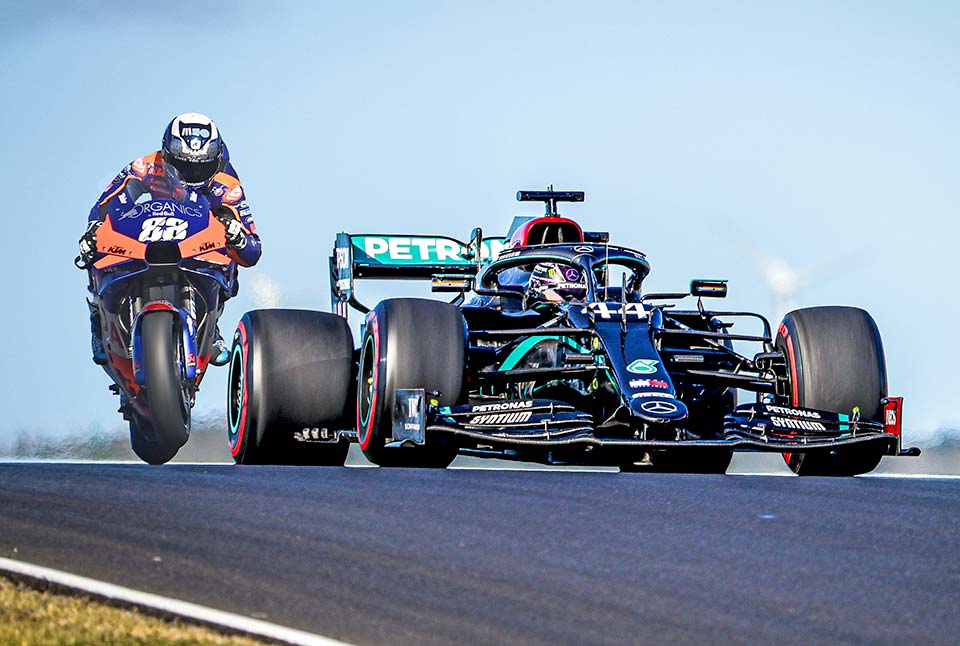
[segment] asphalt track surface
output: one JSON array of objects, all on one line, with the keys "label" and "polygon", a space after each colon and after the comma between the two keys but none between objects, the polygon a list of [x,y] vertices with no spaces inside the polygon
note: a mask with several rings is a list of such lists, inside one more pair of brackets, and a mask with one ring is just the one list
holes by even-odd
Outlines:
[{"label": "asphalt track surface", "polygon": [[431,471],[360,468],[299,468],[98,464],[0,464],[0,555],[300,629],[357,644],[430,644],[475,643],[548,644],[642,643],[855,644],[957,644],[960,629],[960,480],[860,478],[855,479],[462,470]]}]

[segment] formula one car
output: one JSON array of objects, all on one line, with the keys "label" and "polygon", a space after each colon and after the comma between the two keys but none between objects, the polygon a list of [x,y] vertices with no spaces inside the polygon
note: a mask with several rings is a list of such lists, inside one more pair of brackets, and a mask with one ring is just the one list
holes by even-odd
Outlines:
[{"label": "formula one car", "polygon": [[[866,311],[849,307],[814,307],[789,312],[773,335],[769,322],[757,313],[707,310],[702,299],[726,296],[725,280],[695,279],[687,292],[646,294],[641,287],[651,268],[643,253],[611,244],[607,233],[583,232],[577,223],[556,213],[558,201],[583,201],[583,192],[521,191],[517,199],[546,203],[546,216],[516,219],[509,238],[487,238],[476,228],[469,242],[417,235],[338,235],[330,265],[333,313],[278,309],[246,312],[235,333],[229,383],[228,430],[231,452],[238,463],[343,464],[350,441],[358,442],[367,459],[381,466],[446,467],[459,454],[559,464],[619,466],[623,470],[723,473],[736,450],[779,452],[797,475],[849,476],[872,471],[884,455],[916,455],[917,449],[901,450],[901,398],[888,397],[884,353],[876,324]],[[359,302],[355,289],[358,279],[431,279],[433,291],[457,293],[452,302],[406,298],[386,299],[371,309]],[[366,314],[359,348],[355,348],[347,317],[350,307]],[[737,405],[738,390],[755,393],[754,402]],[[696,308],[680,309],[676,302],[695,296]],[[756,331],[733,332],[735,324],[756,327]],[[748,354],[739,349],[749,343],[756,349]]]}]

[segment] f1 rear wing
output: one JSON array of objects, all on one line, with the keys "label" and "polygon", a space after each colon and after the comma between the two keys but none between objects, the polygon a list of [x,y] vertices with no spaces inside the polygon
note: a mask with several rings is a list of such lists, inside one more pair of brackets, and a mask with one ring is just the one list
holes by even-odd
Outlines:
[{"label": "f1 rear wing", "polygon": [[465,243],[455,239],[441,236],[398,234],[338,234],[330,261],[331,298],[334,312],[346,318],[350,306],[364,314],[370,309],[358,301],[355,294],[355,280],[360,279],[382,279],[430,280],[440,276],[474,276],[485,261],[495,259],[506,246],[506,238],[484,238],[479,228],[474,230],[471,241]]}]

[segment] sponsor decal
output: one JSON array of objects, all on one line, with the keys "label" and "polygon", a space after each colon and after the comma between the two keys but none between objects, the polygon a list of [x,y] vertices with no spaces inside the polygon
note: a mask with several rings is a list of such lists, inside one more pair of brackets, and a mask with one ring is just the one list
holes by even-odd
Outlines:
[{"label": "sponsor decal", "polygon": [[571,267],[563,266],[560,270],[564,277],[566,281],[575,283],[581,280],[581,273],[578,269]]},{"label": "sponsor decal", "polygon": [[643,398],[671,398],[674,396],[668,393],[652,392],[640,392],[632,395],[630,399]]},{"label": "sponsor decal", "polygon": [[216,249],[218,245],[218,243],[212,241],[208,241],[203,243],[199,246],[199,252],[204,252]]},{"label": "sponsor decal", "polygon": [[574,249],[577,253],[591,253],[594,251],[594,247],[582,245],[580,246],[575,246]]},{"label": "sponsor decal", "polygon": [[767,411],[781,415],[790,415],[815,419],[819,419],[822,417],[818,412],[809,410],[767,405]]},{"label": "sponsor decal", "polygon": [[335,257],[336,267],[341,270],[348,270],[350,267],[350,256],[349,249],[340,247],[335,249]]},{"label": "sponsor decal", "polygon": [[409,418],[413,418],[418,416],[420,407],[420,397],[408,397],[407,402],[407,411],[406,416]]},{"label": "sponsor decal", "polygon": [[217,185],[213,188],[212,192],[212,196],[213,195],[216,197],[220,197],[224,194],[226,189],[222,186],[221,185]]},{"label": "sponsor decal", "polygon": [[243,189],[238,185],[230,189],[223,197],[223,202],[233,203],[241,200],[243,196]]},{"label": "sponsor decal", "polygon": [[186,238],[188,227],[188,223],[178,218],[153,217],[146,219],[143,223],[141,232],[138,238],[139,242],[152,242],[163,241],[182,240]]},{"label": "sponsor decal", "polygon": [[795,430],[826,431],[826,427],[822,423],[781,417],[777,416],[771,416],[771,421],[774,426],[780,428]]},{"label": "sponsor decal", "polygon": [[[353,236],[352,241],[354,247],[363,252],[372,261],[383,264],[447,264],[468,265],[474,263],[463,255],[468,251],[467,247],[454,240],[448,238],[421,236]],[[481,255],[482,259],[496,258],[504,246],[504,242],[496,239],[485,239],[482,244]]]},{"label": "sponsor decal", "polygon": [[884,405],[884,423],[885,432],[898,436],[900,436],[902,431],[901,427],[902,421],[901,411],[902,401],[902,397],[888,397]]},{"label": "sponsor decal", "polygon": [[408,422],[403,424],[403,429],[409,431],[417,431],[420,429],[420,425],[416,423],[410,423]]},{"label": "sponsor decal", "polygon": [[677,355],[672,358],[672,360],[677,363],[703,363],[705,358],[701,355]]},{"label": "sponsor decal", "polygon": [[186,126],[181,124],[180,131],[181,137],[199,137],[206,138],[210,137],[210,131],[208,128],[196,126]]},{"label": "sponsor decal", "polygon": [[203,217],[204,213],[200,208],[169,201],[149,201],[137,205],[120,215],[119,219],[135,219],[145,215],[156,217],[166,216],[167,217],[182,217],[187,216],[195,218]]},{"label": "sponsor decal", "polygon": [[675,413],[678,411],[678,407],[674,403],[666,401],[649,401],[640,405],[641,410],[645,412],[657,415],[665,415]]},{"label": "sponsor decal", "polygon": [[333,434],[326,428],[319,428],[315,427],[311,428],[306,427],[299,431],[295,431],[293,435],[294,439],[299,442],[313,442],[331,439]]},{"label": "sponsor decal", "polygon": [[148,170],[146,162],[141,157],[131,163],[131,170],[137,175],[141,177],[145,176]]},{"label": "sponsor decal", "polygon": [[638,359],[635,360],[627,366],[627,371],[634,374],[654,374],[659,370],[657,368],[659,361],[647,359]]},{"label": "sponsor decal", "polygon": [[528,409],[533,407],[533,401],[526,400],[524,401],[513,401],[498,403],[485,404],[472,406],[471,412],[478,413],[523,409]]},{"label": "sponsor decal", "polygon": [[503,425],[523,423],[529,421],[532,416],[532,411],[516,411],[514,412],[500,413],[477,415],[470,419],[468,423],[478,425]]},{"label": "sponsor decal", "polygon": [[106,253],[116,255],[126,255],[129,253],[127,249],[117,245],[113,245],[106,249]]},{"label": "sponsor decal", "polygon": [[654,379],[653,380],[647,379],[640,379],[636,380],[631,380],[628,385],[632,388],[640,388],[649,387],[666,389],[670,387],[666,381]]}]

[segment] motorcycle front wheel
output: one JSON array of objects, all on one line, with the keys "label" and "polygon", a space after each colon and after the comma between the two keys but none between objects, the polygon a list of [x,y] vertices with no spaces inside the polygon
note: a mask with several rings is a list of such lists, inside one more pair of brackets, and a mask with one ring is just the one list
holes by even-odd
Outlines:
[{"label": "motorcycle front wheel", "polygon": [[131,422],[131,444],[134,451],[141,459],[150,464],[162,464],[172,459],[188,439],[190,430],[190,406],[181,375],[181,351],[179,319],[172,311],[155,311],[144,314],[141,323],[141,339],[143,350],[144,390],[141,396],[145,398],[149,415],[145,417],[137,414]]}]

